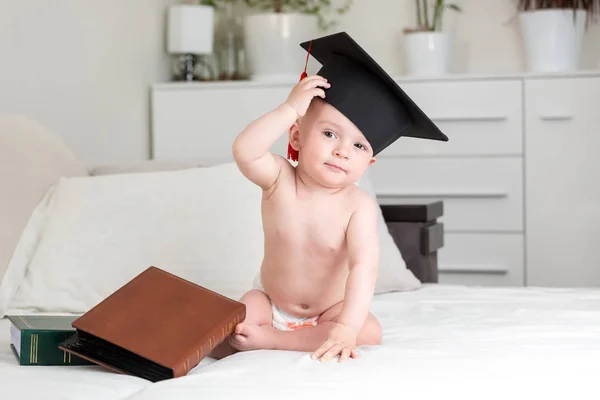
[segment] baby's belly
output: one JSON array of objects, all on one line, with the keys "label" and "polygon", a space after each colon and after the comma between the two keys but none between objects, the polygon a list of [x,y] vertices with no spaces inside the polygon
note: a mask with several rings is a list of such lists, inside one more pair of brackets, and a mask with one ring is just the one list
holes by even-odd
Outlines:
[{"label": "baby's belly", "polygon": [[321,314],[344,299],[345,287],[347,276],[344,269],[340,268],[336,272],[325,277],[303,272],[292,272],[283,267],[275,267],[263,266],[261,274],[263,288],[273,302],[282,310],[291,315],[302,317],[312,317]]}]

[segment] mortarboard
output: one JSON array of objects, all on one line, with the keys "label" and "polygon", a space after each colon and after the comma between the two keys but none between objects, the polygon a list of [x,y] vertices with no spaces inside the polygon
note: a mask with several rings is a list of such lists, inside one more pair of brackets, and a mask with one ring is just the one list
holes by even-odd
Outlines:
[{"label": "mortarboard", "polygon": [[[357,126],[369,142],[375,155],[380,152],[402,136],[441,141],[448,141],[447,137],[384,70],[380,65],[345,32],[341,32],[308,41],[299,45],[307,51],[307,62],[310,54],[323,66],[317,74],[327,79],[332,87],[324,88],[326,95],[323,99],[343,114]],[[297,160],[297,152],[288,145],[288,159]],[[306,76],[306,67],[300,79]]]}]

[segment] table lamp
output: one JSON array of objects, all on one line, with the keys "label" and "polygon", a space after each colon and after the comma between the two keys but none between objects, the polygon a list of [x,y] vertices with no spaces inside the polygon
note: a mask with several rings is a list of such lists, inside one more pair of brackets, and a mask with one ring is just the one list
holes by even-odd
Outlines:
[{"label": "table lamp", "polygon": [[212,6],[200,5],[181,4],[169,7],[168,12],[168,29],[167,50],[169,53],[179,55],[179,74],[175,79],[189,81],[194,81],[194,72],[198,59],[198,55],[209,54],[213,53],[214,19],[214,9]]}]

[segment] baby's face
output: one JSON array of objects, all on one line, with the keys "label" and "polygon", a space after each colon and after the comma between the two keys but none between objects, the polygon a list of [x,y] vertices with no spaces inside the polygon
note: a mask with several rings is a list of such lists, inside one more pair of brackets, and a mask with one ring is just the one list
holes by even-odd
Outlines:
[{"label": "baby's face", "polygon": [[332,106],[318,98],[316,98],[305,116],[299,124],[299,164],[312,178],[329,187],[342,187],[355,183],[362,175],[368,166],[372,164],[375,160],[371,146],[359,129],[346,117]]}]

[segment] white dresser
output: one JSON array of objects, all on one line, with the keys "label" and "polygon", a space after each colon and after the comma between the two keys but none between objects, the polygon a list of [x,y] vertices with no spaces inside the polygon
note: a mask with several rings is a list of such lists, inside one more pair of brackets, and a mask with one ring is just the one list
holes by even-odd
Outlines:
[{"label": "white dresser", "polygon": [[[444,201],[445,246],[439,253],[440,282],[500,286],[600,286],[600,133],[600,72],[572,75],[551,75],[469,76],[427,80],[397,79],[399,83],[449,137],[449,143],[402,138],[380,154],[369,172],[381,204]],[[232,140],[251,120],[284,102],[292,85],[249,82],[219,82],[215,83],[165,83],[152,86],[152,154],[155,159],[198,159],[230,158]],[[287,146],[287,136],[283,135],[273,149],[284,156]]]}]

